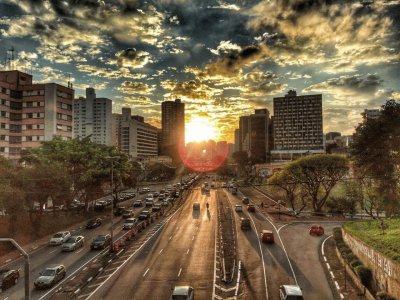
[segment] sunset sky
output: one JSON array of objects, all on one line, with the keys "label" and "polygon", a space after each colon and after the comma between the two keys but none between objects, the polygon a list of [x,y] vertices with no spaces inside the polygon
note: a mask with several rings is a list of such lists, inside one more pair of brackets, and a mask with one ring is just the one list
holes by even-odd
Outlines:
[{"label": "sunset sky", "polygon": [[122,106],[130,106],[135,114],[142,114],[149,123],[159,126],[161,101],[181,98],[186,104],[186,121],[190,124],[205,123],[215,139],[233,141],[233,132],[239,116],[251,113],[253,109],[267,107],[272,114],[272,97],[284,95],[289,89],[296,89],[298,94],[323,93],[324,132],[335,131],[350,135],[361,120],[361,112],[366,108],[377,108],[390,98],[400,99],[400,1],[375,1],[370,5],[362,4],[363,1],[305,0],[258,1],[254,0],[221,1],[213,0],[158,0],[151,1],[109,0],[82,0],[48,1],[0,0],[0,66],[3,70],[6,51],[13,46],[17,54],[16,67],[22,71],[33,72],[35,82],[57,82],[66,85],[70,73],[77,95],[83,95],[87,86],[95,87],[98,96],[113,99],[113,112],[120,112]]}]

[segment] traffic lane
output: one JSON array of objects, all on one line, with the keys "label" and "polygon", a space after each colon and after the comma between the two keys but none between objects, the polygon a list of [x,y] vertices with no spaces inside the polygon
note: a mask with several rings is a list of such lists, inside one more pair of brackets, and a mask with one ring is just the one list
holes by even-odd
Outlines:
[{"label": "traffic lane", "polygon": [[[194,287],[195,291],[195,297],[198,299],[210,299],[212,295],[213,289],[214,264],[215,258],[215,231],[217,219],[217,210],[216,195],[213,191],[210,196],[202,195],[195,201],[199,201],[201,206],[198,220],[200,221],[196,224],[195,233],[192,237],[190,252],[185,254],[188,255],[187,260],[183,262],[183,264],[180,275],[174,285],[190,285]],[[209,202],[209,209],[207,210],[205,203]]]},{"label": "traffic lane", "polygon": [[[64,264],[67,270],[67,275],[77,262],[79,267],[81,261],[86,261],[92,258],[93,255],[89,253],[90,251],[90,243],[97,235],[104,234],[108,234],[110,231],[110,225],[109,221],[105,222],[103,221],[102,225],[93,229],[87,229],[83,227],[71,232],[72,235],[81,235],[85,237],[84,246],[72,252],[61,252],[61,246],[46,246],[36,251],[30,258],[30,281],[32,289],[33,287],[33,282],[38,277],[40,272],[48,266],[52,264]],[[9,268],[13,268],[20,269],[20,276],[21,280],[19,280],[18,284],[7,290],[1,295],[1,299],[5,299],[9,296],[9,299],[23,299],[24,295],[24,260],[18,260],[18,261],[10,265]],[[117,228],[114,229],[114,235],[117,236],[120,234],[122,225],[120,228],[121,219],[116,220]]]},{"label": "traffic lane", "polygon": [[230,194],[226,192],[231,203],[235,219],[237,236],[237,244],[238,258],[242,264],[242,283],[239,299],[266,299],[266,290],[264,272],[262,264],[262,258],[258,241],[257,231],[251,223],[251,230],[241,230],[241,218],[245,217],[249,217],[247,213],[248,212],[238,213],[233,210],[237,199]]},{"label": "traffic lane", "polygon": [[285,244],[295,270],[299,286],[303,289],[304,298],[312,300],[327,299],[334,299],[334,297],[330,287],[319,257],[319,253],[322,242],[324,238],[332,233],[332,229],[339,225],[324,225],[325,231],[325,235],[318,237],[311,236],[308,232],[308,229],[311,224],[296,223],[286,226],[280,230],[281,237]]},{"label": "traffic lane", "polygon": [[173,286],[174,278],[178,277],[181,260],[185,258],[188,248],[195,232],[193,223],[198,222],[198,219],[193,219],[191,213],[192,203],[199,198],[198,193],[191,193],[188,199],[184,202],[183,206],[170,221],[161,232],[156,241],[141,251],[135,259],[128,263],[128,266],[114,279],[107,283],[107,287],[102,289],[107,291],[94,296],[97,298],[101,297],[104,299],[162,299],[169,295]]}]

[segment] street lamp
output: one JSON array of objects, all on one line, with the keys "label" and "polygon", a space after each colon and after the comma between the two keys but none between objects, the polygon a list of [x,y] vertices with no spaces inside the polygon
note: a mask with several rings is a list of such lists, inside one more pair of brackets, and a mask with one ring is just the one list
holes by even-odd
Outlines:
[{"label": "street lamp", "polygon": [[111,209],[111,215],[110,219],[111,225],[110,229],[111,243],[111,248],[113,244],[113,233],[114,225],[113,221],[114,211],[114,200],[113,189],[114,185],[113,183],[113,179],[114,171],[113,173],[114,163],[114,159],[118,159],[120,157],[118,156],[109,156],[107,157],[103,157],[106,159],[110,159],[111,161],[111,184],[110,182],[111,188],[111,194],[112,198]]}]

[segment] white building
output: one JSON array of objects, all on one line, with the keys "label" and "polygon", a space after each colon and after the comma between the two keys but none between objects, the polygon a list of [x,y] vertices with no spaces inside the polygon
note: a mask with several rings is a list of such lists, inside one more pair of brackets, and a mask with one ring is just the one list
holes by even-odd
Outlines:
[{"label": "white building", "polygon": [[150,157],[158,157],[158,128],[144,122],[144,118],[140,116],[131,116],[131,108],[122,108],[122,114],[113,114],[113,136],[114,145],[118,147],[123,152],[127,153],[131,158],[138,159],[147,159]]},{"label": "white building", "polygon": [[86,88],[86,98],[81,97],[74,100],[74,137],[84,138],[90,136],[92,141],[99,144],[103,144],[109,146],[113,145],[112,136],[112,100],[105,98],[96,98],[95,90],[92,88]]}]

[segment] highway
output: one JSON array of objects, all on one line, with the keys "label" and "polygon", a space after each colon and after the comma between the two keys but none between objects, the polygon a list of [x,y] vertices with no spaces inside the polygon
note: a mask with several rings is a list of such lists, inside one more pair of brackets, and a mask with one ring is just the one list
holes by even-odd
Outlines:
[{"label": "highway", "polygon": [[[215,191],[209,196],[202,195],[199,189],[193,190],[182,206],[166,225],[159,236],[150,243],[135,257],[125,265],[124,270],[117,276],[105,283],[91,299],[167,299],[174,285],[190,285],[194,287],[196,299],[210,299],[212,295],[213,284],[215,235],[216,217]],[[200,212],[193,212],[192,206],[194,202],[201,202]],[[206,208],[206,200],[211,205],[208,212]]]}]

